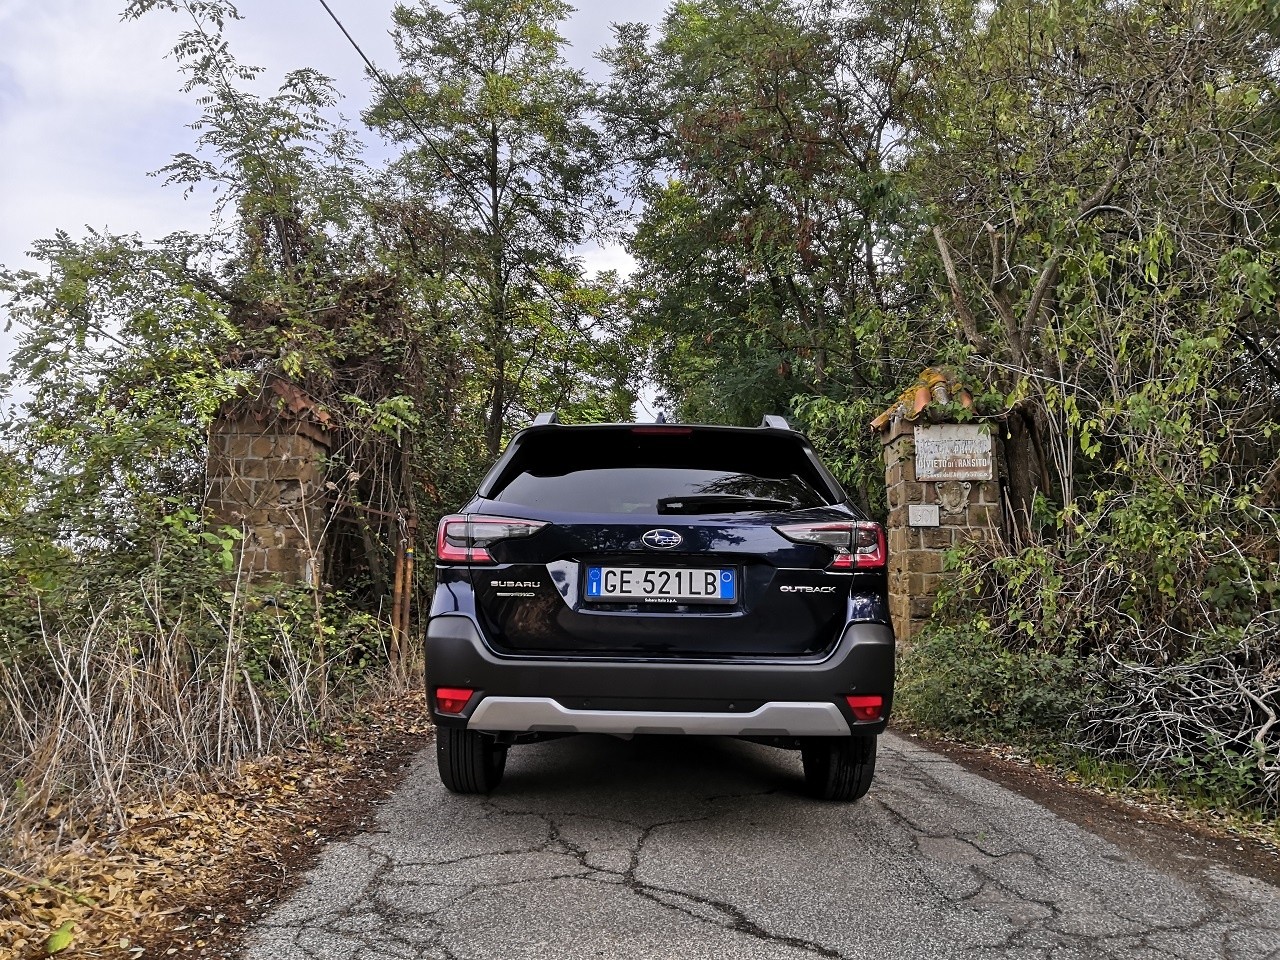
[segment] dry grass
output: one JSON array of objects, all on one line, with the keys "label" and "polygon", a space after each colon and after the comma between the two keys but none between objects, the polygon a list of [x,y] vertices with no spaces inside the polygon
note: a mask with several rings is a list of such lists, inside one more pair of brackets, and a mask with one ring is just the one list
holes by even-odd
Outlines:
[{"label": "dry grass", "polygon": [[[156,913],[166,900],[154,891],[182,889],[173,859],[188,857],[202,871],[240,847],[241,833],[294,789],[280,757],[321,745],[355,711],[358,697],[387,698],[410,687],[412,679],[352,675],[346,682],[320,646],[324,631],[299,630],[299,620],[259,609],[249,630],[238,593],[220,607],[191,606],[186,618],[168,613],[154,588],[133,595],[103,599],[88,618],[43,632],[19,659],[0,660],[0,954],[32,950],[32,936],[45,937],[64,923],[118,930]],[[256,813],[234,797],[263,796]],[[146,852],[163,838],[167,844],[164,856]]]},{"label": "dry grass", "polygon": [[332,696],[317,697],[319,666],[301,659],[291,643],[279,646],[284,695],[265,696],[249,678],[234,632],[222,650],[202,650],[186,638],[181,622],[140,638],[133,623],[122,622],[105,609],[77,634],[42,635],[37,657],[19,664],[0,664],[0,762],[7,771],[6,796],[0,800],[0,833],[12,835],[15,828],[54,807],[67,804],[104,808],[122,826],[126,801],[161,786],[213,774],[244,758],[263,755],[308,738],[312,731],[323,729],[333,712]]},{"label": "dry grass", "polygon": [[48,937],[65,924],[73,924],[74,956],[90,958],[161,956],[171,953],[230,956],[239,935],[317,854],[325,837],[351,829],[398,780],[397,772],[427,737],[425,702],[421,692],[384,700],[385,688],[361,703],[358,718],[335,727],[333,737],[274,756],[238,763],[215,789],[176,788],[126,802],[124,828],[113,827],[114,815],[104,809],[74,819],[55,807],[43,823],[29,826],[29,835],[43,844],[39,871],[23,874],[0,867],[0,955],[31,960],[45,956]]}]

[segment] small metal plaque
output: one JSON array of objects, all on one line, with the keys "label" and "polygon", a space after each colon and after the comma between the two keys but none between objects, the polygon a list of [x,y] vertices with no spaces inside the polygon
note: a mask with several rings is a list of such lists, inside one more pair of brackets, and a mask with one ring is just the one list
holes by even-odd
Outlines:
[{"label": "small metal plaque", "polygon": [[939,506],[935,504],[910,504],[908,508],[909,527],[936,527],[940,525],[940,515]]},{"label": "small metal plaque", "polygon": [[915,427],[915,472],[917,481],[976,480],[989,480],[993,478],[992,442],[990,432],[977,424],[920,425]]}]

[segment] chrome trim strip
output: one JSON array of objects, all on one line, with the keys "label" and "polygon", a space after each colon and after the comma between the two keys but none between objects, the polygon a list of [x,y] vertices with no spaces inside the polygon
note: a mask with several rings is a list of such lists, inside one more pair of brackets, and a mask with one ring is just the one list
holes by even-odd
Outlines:
[{"label": "chrome trim strip", "polygon": [[850,736],[850,726],[836,705],[830,702],[768,702],[752,712],[739,714],[692,712],[574,710],[566,708],[551,698],[491,696],[484,699],[476,708],[468,722],[468,729],[490,732],[546,732],[563,733],[723,735],[734,736]]}]

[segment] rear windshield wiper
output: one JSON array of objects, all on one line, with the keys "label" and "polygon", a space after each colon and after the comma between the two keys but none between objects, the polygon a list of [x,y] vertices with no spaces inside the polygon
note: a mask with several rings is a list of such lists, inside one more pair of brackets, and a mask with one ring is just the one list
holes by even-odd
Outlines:
[{"label": "rear windshield wiper", "polygon": [[667,497],[658,500],[657,505],[659,514],[690,514],[716,512],[722,510],[727,510],[732,512],[762,509],[795,509],[798,505],[795,501],[776,498],[728,494],[704,494]]}]

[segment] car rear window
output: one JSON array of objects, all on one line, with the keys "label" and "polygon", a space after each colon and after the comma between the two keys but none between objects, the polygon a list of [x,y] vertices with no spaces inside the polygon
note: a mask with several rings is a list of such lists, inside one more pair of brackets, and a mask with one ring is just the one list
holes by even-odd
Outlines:
[{"label": "car rear window", "polygon": [[[824,505],[825,501],[799,477],[771,478],[721,471],[654,467],[579,469],[563,474],[541,475],[530,472],[521,473],[493,499],[503,502],[585,513],[648,513],[740,512],[749,510],[799,508]],[[683,498],[707,498],[701,508]]]},{"label": "car rear window", "polygon": [[483,495],[496,501],[558,511],[606,514],[654,514],[738,512],[816,507],[836,500],[814,460],[798,437],[708,430],[647,434],[624,428],[569,428],[525,435],[493,475]]}]

